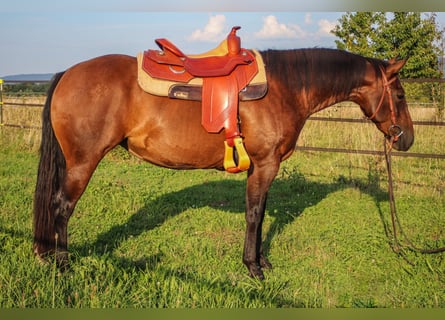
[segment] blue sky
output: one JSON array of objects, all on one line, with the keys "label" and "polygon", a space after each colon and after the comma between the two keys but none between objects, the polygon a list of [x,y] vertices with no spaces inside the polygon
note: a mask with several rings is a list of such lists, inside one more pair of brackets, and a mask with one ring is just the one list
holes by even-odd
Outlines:
[{"label": "blue sky", "polygon": [[[135,55],[140,51],[155,47],[153,40],[159,37],[168,38],[179,46],[187,53],[197,53],[209,50],[220,42],[234,25],[241,25],[240,35],[243,47],[260,49],[275,48],[279,49],[309,47],[335,47],[335,37],[329,32],[344,12],[336,12],[334,7],[329,11],[330,5],[326,5],[326,0],[311,0],[310,4],[297,6],[288,0],[273,0],[273,7],[270,2],[256,1],[255,11],[250,11],[252,1],[227,0],[221,1],[196,0],[176,1],[177,5],[172,8],[172,0],[168,2],[170,9],[162,4],[146,5],[154,0],[105,0],[50,1],[46,0],[16,0],[7,5],[0,6],[0,21],[2,28],[0,40],[0,76],[25,73],[50,73],[63,70],[76,63],[97,56],[110,53],[119,53]],[[441,13],[437,18],[441,26],[445,28],[445,13]],[[351,9],[339,5],[337,0],[337,9]],[[235,7],[236,2],[243,3],[241,7]],[[231,11],[232,7],[240,11]],[[336,2],[328,1],[331,5]]]}]

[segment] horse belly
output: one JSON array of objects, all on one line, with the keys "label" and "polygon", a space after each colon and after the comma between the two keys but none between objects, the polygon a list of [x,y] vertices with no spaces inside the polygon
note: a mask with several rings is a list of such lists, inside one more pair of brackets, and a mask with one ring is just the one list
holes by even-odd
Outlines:
[{"label": "horse belly", "polygon": [[176,169],[197,169],[214,168],[221,169],[223,166],[224,146],[223,139],[217,134],[211,134],[207,133],[200,127],[198,131],[192,127],[178,126],[169,130],[164,128],[158,129],[147,130],[138,135],[134,135],[128,138],[128,150],[133,154],[151,163],[164,167]]}]

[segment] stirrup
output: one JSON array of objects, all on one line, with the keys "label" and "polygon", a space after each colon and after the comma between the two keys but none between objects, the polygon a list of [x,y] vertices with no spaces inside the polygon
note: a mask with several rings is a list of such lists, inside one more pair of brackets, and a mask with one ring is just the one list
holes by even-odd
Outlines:
[{"label": "stirrup", "polygon": [[[233,139],[234,146],[230,147],[226,140],[224,142],[225,146],[224,167],[227,172],[232,173],[236,173],[244,171],[250,168],[250,159],[244,147],[243,141],[241,137],[237,137]],[[237,160],[235,163],[234,148],[237,153]]]}]

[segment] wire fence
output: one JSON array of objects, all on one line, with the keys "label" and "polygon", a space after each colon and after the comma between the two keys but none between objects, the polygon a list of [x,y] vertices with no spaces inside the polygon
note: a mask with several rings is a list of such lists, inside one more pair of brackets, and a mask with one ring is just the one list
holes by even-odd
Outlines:
[{"label": "wire fence", "polygon": [[[28,108],[41,109],[44,105],[44,103],[29,102],[29,94],[21,96],[15,100],[22,100],[21,102],[13,101],[5,101],[3,94],[3,86],[4,82],[0,80],[0,126],[11,127],[25,129],[40,129],[40,125],[34,125],[4,122],[3,111],[5,107],[14,108]],[[302,151],[317,152],[343,153],[369,155],[384,155],[383,151],[342,148],[311,146],[300,146],[296,145],[296,150]],[[307,120],[311,121],[347,123],[369,123],[369,120],[362,118],[327,117],[323,116],[312,116]],[[394,152],[393,156],[406,157],[426,158],[435,159],[445,159],[445,154],[402,152]],[[439,129],[445,127],[445,121],[435,120],[414,120],[413,123],[416,126],[425,126],[434,127]],[[418,106],[436,108],[440,113],[445,111],[445,105],[443,101],[436,102],[421,102],[417,101],[414,103]],[[445,79],[406,79],[402,82],[411,83],[437,83],[441,84],[445,83]],[[442,100],[445,92],[439,92]],[[41,98],[43,95],[36,95]],[[443,113],[441,117],[443,118]]]}]

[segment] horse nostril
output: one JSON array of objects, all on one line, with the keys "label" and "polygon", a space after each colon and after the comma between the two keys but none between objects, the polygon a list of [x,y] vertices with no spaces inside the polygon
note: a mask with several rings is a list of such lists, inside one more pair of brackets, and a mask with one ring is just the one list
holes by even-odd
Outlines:
[{"label": "horse nostril", "polygon": [[399,138],[404,133],[401,127],[397,125],[391,125],[388,130],[388,134],[390,137]]}]

